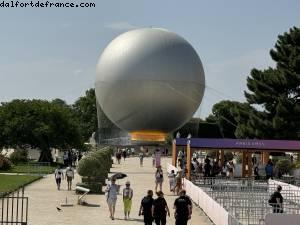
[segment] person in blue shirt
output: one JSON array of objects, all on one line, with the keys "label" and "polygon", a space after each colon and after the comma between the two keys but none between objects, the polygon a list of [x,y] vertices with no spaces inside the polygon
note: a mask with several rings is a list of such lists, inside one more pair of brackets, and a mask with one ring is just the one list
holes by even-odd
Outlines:
[{"label": "person in blue shirt", "polygon": [[271,178],[272,180],[273,178],[273,163],[271,159],[269,159],[269,160],[266,166],[265,165],[266,178],[267,180]]}]

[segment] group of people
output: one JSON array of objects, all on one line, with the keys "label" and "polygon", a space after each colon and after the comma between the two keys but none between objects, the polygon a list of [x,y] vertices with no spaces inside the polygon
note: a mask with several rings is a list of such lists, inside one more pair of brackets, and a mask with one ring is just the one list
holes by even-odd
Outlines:
[{"label": "group of people", "polygon": [[74,171],[72,167],[70,166],[66,168],[65,173],[64,172],[62,168],[62,166],[61,166],[56,169],[54,174],[57,187],[57,190],[60,190],[61,186],[61,181],[65,179],[67,180],[68,190],[71,190],[72,188],[72,181],[74,178]]},{"label": "group of people", "polygon": [[[156,225],[166,225],[167,214],[170,218],[170,210],[166,201],[164,198],[164,194],[162,191],[160,185],[160,190],[156,192],[157,198],[153,200],[153,191],[148,189],[147,194],[142,200],[139,211],[139,216],[143,215],[145,225],[151,225],[154,221]],[[174,214],[176,221],[176,225],[186,225],[192,214],[192,203],[190,199],[186,194],[185,190],[180,190],[180,196],[175,200],[174,205],[175,210]],[[110,218],[114,221],[115,209],[117,200],[117,196],[119,191],[119,186],[115,183],[117,179],[113,178],[111,180],[111,184],[107,185],[106,191],[107,202],[110,214]],[[130,182],[128,181],[124,184],[127,186],[123,189],[122,198],[123,196],[124,214],[124,220],[130,219],[131,205],[132,207],[133,190],[130,186]],[[158,169],[156,173],[161,174],[162,170]]]},{"label": "group of people", "polygon": [[78,161],[80,161],[83,155],[82,154],[80,151],[68,150],[69,151],[64,151],[63,158],[64,166],[66,167],[70,165],[71,166],[76,166]]},{"label": "group of people", "polygon": [[202,175],[204,177],[212,177],[221,176],[225,177],[226,176],[233,177],[235,167],[233,161],[229,161],[223,165],[223,167],[219,164],[221,163],[217,161],[211,162],[211,161],[208,156],[207,156],[204,161],[204,165],[198,161],[196,157],[193,157],[191,163],[191,168],[193,173]]}]

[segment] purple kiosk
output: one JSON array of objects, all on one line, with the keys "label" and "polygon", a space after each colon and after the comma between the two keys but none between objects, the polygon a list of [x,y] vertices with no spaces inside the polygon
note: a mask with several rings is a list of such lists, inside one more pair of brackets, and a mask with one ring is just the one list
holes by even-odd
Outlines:
[{"label": "purple kiosk", "polygon": [[181,146],[186,147],[187,159],[187,178],[190,179],[191,173],[191,160],[192,154],[194,150],[217,150],[217,160],[220,161],[222,166],[224,165],[224,150],[231,150],[235,152],[242,152],[242,177],[252,177],[252,168],[251,155],[256,152],[262,152],[262,163],[265,164],[268,162],[270,152],[300,152],[300,141],[282,140],[270,140],[248,139],[224,139],[202,138],[193,138],[189,139],[183,138],[173,139],[172,154],[172,164],[176,167],[177,157],[177,146]]}]

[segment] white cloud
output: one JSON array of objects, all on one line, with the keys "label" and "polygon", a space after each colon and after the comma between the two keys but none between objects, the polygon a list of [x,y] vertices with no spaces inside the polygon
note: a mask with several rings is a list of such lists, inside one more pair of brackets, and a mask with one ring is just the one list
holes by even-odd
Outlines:
[{"label": "white cloud", "polygon": [[117,30],[129,30],[138,28],[138,27],[129,23],[125,21],[120,21],[118,22],[114,22],[106,24],[105,27],[110,29]]}]

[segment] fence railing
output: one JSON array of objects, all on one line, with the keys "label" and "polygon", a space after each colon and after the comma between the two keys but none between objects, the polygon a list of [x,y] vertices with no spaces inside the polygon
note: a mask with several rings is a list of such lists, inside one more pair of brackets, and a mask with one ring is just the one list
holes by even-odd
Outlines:
[{"label": "fence railing", "polygon": [[[211,177],[203,178],[203,177],[192,180],[198,186],[217,202],[225,208],[228,213],[238,222],[235,224],[252,225],[260,225],[265,224],[265,218],[268,213],[281,212],[281,209],[276,209],[276,206],[271,206],[268,202],[271,194],[276,190],[277,184],[276,185],[266,181],[258,181],[251,178],[233,179],[227,178],[223,179],[218,177]],[[300,189],[298,190],[288,188],[288,184],[286,184],[281,193],[284,199],[282,213],[287,214],[300,214]]]},{"label": "fence railing", "polygon": [[16,224],[17,225],[27,225],[28,217],[28,197],[24,197],[24,188],[21,189],[8,195],[0,197],[0,225]]}]

